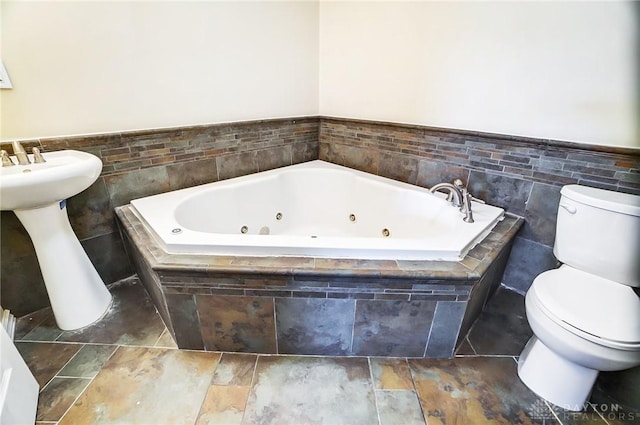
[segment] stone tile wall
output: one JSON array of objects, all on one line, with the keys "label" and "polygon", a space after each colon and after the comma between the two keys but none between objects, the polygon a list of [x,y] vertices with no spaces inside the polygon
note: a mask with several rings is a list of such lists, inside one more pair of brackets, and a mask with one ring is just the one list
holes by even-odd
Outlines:
[{"label": "stone tile wall", "polygon": [[[67,206],[71,224],[81,242],[105,283],[110,283],[132,274],[132,269],[115,222],[114,208],[128,203],[132,199],[315,159],[318,157],[318,118],[302,118],[298,119],[283,119],[110,134],[24,141],[25,148],[40,147],[46,159],[46,152],[64,149],[82,150],[95,154],[103,161],[102,173],[95,183],[85,191],[69,199]],[[0,270],[1,304],[19,317],[49,305],[48,299],[35,254],[29,236],[12,212],[2,210],[0,236],[1,255]],[[10,144],[1,147],[11,152]]]},{"label": "stone tile wall", "polygon": [[[104,163],[103,174],[90,188],[69,200],[67,206],[72,226],[105,282],[112,282],[133,272],[115,225],[113,209],[135,198],[319,158],[373,173],[425,186],[459,177],[466,181],[475,196],[524,217],[527,221],[515,242],[503,282],[521,292],[525,292],[535,275],[556,265],[552,252],[559,190],[563,184],[575,183],[640,194],[640,150],[624,149],[415,126],[320,117],[298,119],[285,119],[86,136],[24,141],[25,147],[39,146],[44,152],[65,149],[83,150],[96,154]],[[0,219],[0,302],[19,316],[47,306],[48,300],[30,239],[13,213],[2,211]],[[10,145],[2,145],[4,149],[11,151]]]},{"label": "stone tile wall", "polygon": [[460,177],[468,186],[473,195],[525,218],[526,222],[515,241],[503,280],[504,284],[522,293],[526,291],[537,274],[557,266],[552,250],[555,234],[555,226],[561,186],[568,184],[579,184],[640,195],[640,149],[617,148],[435,128],[322,117],[320,121],[320,159],[426,187]]}]

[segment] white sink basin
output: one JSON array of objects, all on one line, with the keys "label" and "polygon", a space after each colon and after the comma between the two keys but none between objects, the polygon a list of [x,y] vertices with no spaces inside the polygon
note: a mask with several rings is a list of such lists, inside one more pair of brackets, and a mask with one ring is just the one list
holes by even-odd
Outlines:
[{"label": "white sink basin", "polygon": [[[89,153],[72,150],[64,150],[43,153],[46,162],[26,165],[18,165],[7,167],[0,167],[0,210],[16,210],[37,208],[52,204],[75,195],[89,187],[98,177],[102,168],[102,164],[99,158]],[[31,162],[33,162],[33,155],[28,155]],[[16,162],[15,157],[11,157]]]}]

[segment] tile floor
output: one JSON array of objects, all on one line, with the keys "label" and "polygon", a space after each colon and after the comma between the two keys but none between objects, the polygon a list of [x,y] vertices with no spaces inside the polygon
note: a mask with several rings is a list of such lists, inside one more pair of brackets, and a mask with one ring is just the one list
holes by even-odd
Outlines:
[{"label": "tile floor", "polygon": [[640,414],[634,411],[598,412],[593,409],[580,413],[567,412],[550,406],[526,388],[516,376],[516,357],[531,334],[524,315],[524,298],[503,288],[498,290],[453,359],[425,359],[264,355],[178,350],[144,290],[135,277],[110,287],[115,301],[109,313],[97,324],[76,332],[61,331],[55,325],[50,310],[44,310],[19,320],[16,345],[41,386],[37,415],[38,424],[261,424],[331,424],[400,425],[423,424],[435,425],[502,424],[621,424],[640,423]]}]

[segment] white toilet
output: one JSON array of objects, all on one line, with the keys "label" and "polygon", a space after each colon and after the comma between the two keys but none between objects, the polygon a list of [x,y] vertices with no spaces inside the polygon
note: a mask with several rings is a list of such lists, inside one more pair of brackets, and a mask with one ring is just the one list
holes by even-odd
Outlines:
[{"label": "white toilet", "polygon": [[640,365],[640,259],[640,197],[616,192],[576,185],[562,187],[557,221],[554,254],[563,264],[560,268],[542,273],[535,279],[526,295],[525,304],[527,317],[534,334],[523,350],[518,363],[518,376],[533,392],[556,405],[569,410],[583,410],[599,371],[622,370]]}]

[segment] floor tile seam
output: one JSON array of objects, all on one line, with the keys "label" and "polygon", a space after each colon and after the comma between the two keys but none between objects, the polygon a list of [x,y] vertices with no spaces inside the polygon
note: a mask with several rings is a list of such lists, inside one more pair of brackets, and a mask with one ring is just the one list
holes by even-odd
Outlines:
[{"label": "floor tile seam", "polygon": [[56,423],[60,423],[69,412],[74,406],[76,403],[88,389],[94,381],[98,373],[94,377],[90,378],[89,382],[85,387],[76,397],[59,419]]},{"label": "floor tile seam", "polygon": [[39,389],[38,394],[41,394],[44,390],[51,382],[51,381],[57,377],[59,372],[67,366],[72,359],[76,357],[76,356],[82,348],[82,347],[75,352],[61,367],[57,369],[56,373]]},{"label": "floor tile seam", "polygon": [[[158,344],[165,333],[166,332],[168,332],[166,325],[163,331],[160,334],[153,345],[153,348],[165,348],[165,347],[158,347],[157,343]],[[154,309],[156,310],[156,314],[160,315],[159,314],[157,311],[157,307],[156,309],[154,305]]]},{"label": "floor tile seam", "polygon": [[475,355],[477,355],[478,354],[476,349],[471,343],[469,336],[470,330],[465,337],[466,338],[464,338],[472,350]]},{"label": "floor tile seam", "polygon": [[[100,368],[93,377],[87,378],[83,377],[83,379],[89,379],[89,381],[85,388],[80,393],[74,400],[69,407],[61,417],[58,422],[62,420],[64,417],[77,401],[82,394],[89,388],[95,379],[103,369],[105,364],[111,359],[120,346],[117,346],[105,360]],[[75,358],[82,349],[82,347],[67,363],[67,364],[74,358]],[[63,377],[56,374],[52,380],[57,377]],[[64,369],[65,365],[58,372]]]},{"label": "floor tile seam", "polygon": [[[256,377],[258,364],[260,359],[263,355],[257,354],[253,369],[252,376],[249,386],[249,389],[242,414],[242,417],[239,424],[243,424],[245,420],[245,416],[247,411],[247,406],[252,393],[254,389],[254,386],[256,382]],[[275,311],[275,306],[274,309]]]},{"label": "floor tile seam", "polygon": [[[84,378],[68,377],[64,377],[56,376],[46,385],[48,386],[53,380],[57,378],[66,379],[81,379],[87,381],[88,381],[82,391],[75,397],[73,401],[57,421],[47,421],[50,422],[55,423],[59,423],[73,406],[77,401],[79,398],[86,390],[91,384],[93,380],[93,378]],[[44,392],[44,387],[41,391],[41,394],[43,390]],[[39,421],[37,422],[41,422],[43,421]]]},{"label": "floor tile seam", "polygon": [[539,398],[542,400],[543,400],[548,409],[550,410],[553,416],[558,422],[560,425],[564,425],[564,424],[559,417],[556,412],[553,408],[550,402],[545,399]]},{"label": "floor tile seam", "polygon": [[428,416],[424,410],[424,407],[420,397],[420,395],[417,389],[415,376],[414,371],[410,364],[409,363],[409,358],[406,359],[406,360],[414,390],[415,393],[418,400],[418,402],[425,425],[429,424],[428,423]]},{"label": "floor tile seam", "polygon": [[425,344],[423,353],[422,357],[426,359],[427,352],[433,329],[438,309],[438,307],[442,304],[439,302],[437,302],[432,316],[427,337]]},{"label": "floor tile seam", "polygon": [[376,416],[378,425],[381,425],[382,423],[380,416],[380,410],[378,406],[378,397],[376,389],[375,379],[373,375],[373,370],[371,362],[371,358],[369,355],[367,358],[367,363],[369,371],[369,377],[371,385],[371,388],[373,392],[373,401],[376,413]]}]

